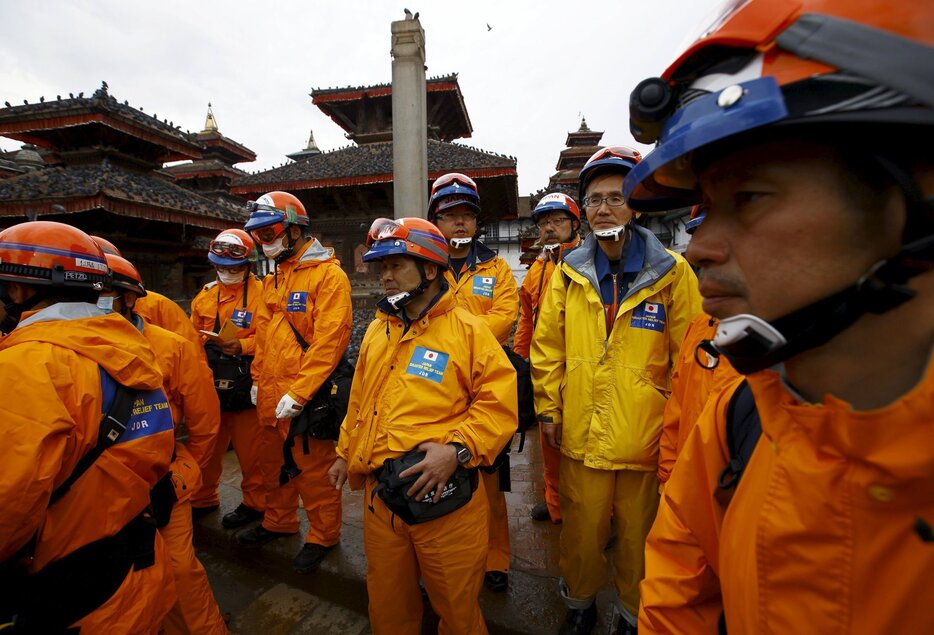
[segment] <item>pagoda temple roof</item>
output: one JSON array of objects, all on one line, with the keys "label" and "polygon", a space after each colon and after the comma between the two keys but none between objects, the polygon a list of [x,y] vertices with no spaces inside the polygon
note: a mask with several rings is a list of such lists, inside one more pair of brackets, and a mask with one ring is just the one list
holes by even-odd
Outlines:
[{"label": "pagoda temple roof", "polygon": [[51,205],[58,204],[65,208],[66,213],[78,213],[101,209],[119,215],[219,229],[244,223],[247,216],[245,209],[224,198],[211,199],[183,188],[151,173],[136,172],[105,161],[98,164],[66,167],[49,167],[0,181],[0,217],[23,216],[28,210],[51,213]]},{"label": "pagoda temple roof", "polygon": [[226,176],[232,178],[236,178],[246,176],[247,172],[232,166],[224,161],[216,158],[207,158],[179,164],[163,168],[160,172],[169,176],[176,180],[181,180],[200,177]]},{"label": "pagoda temple roof", "polygon": [[[311,156],[303,160],[237,179],[232,185],[231,192],[237,194],[246,194],[277,189],[289,190],[393,182],[393,145],[391,141],[347,147]],[[429,179],[434,179],[448,172],[458,171],[474,178],[516,175],[516,158],[488,152],[457,144],[428,140],[427,147]]]},{"label": "pagoda temple roof", "polygon": [[253,151],[241,144],[227,137],[215,130],[210,132],[202,132],[195,136],[195,139],[205,147],[204,155],[213,155],[226,161],[230,165],[242,162],[251,162],[256,160],[256,155]]},{"label": "pagoda temple roof", "polygon": [[54,100],[44,100],[0,109],[0,135],[47,148],[66,149],[104,145],[121,146],[121,139],[132,138],[142,142],[149,150],[144,153],[161,162],[199,158],[203,148],[192,136],[171,123],[157,118],[118,100],[109,94],[105,83],[90,97],[84,97],[84,93],[64,99],[59,96]]},{"label": "pagoda temple roof", "polygon": [[[349,138],[357,138],[359,142],[364,143],[366,134],[372,136],[375,141],[384,141],[386,134],[392,131],[391,83],[366,86],[355,86],[336,88],[313,88],[310,94],[313,103],[348,133]],[[469,138],[472,134],[472,126],[457,79],[458,75],[454,74],[426,79],[427,105],[427,120],[430,137],[435,137],[442,141],[450,141],[460,138]],[[367,108],[360,107],[365,103]]]}]

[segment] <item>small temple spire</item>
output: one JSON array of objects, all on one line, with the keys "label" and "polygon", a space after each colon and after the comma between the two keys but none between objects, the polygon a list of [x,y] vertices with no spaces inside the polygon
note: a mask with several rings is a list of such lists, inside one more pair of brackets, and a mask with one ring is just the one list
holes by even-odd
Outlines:
[{"label": "small temple spire", "polygon": [[590,130],[587,124],[585,116],[581,116],[581,119],[579,131],[582,132],[586,132],[590,131]]},{"label": "small temple spire", "polygon": [[320,150],[316,144],[313,133],[313,130],[310,130],[308,143],[305,149],[307,152],[320,153]]},{"label": "small temple spire", "polygon": [[209,101],[208,106],[208,110],[205,122],[204,129],[200,132],[203,134],[215,132],[218,132],[218,127],[215,118],[213,114],[211,103]]}]

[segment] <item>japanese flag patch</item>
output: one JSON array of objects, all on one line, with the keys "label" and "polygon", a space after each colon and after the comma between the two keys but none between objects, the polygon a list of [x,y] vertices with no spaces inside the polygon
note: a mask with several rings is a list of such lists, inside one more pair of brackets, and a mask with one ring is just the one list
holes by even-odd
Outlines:
[{"label": "japanese flag patch", "polygon": [[666,315],[664,305],[660,303],[644,302],[634,309],[630,323],[630,327],[651,330],[658,332],[664,332],[666,327]]},{"label": "japanese flag patch", "polygon": [[289,292],[286,308],[286,312],[306,312],[307,306],[307,292],[301,291]]},{"label": "japanese flag patch", "polygon": [[492,298],[495,285],[496,277],[488,277],[478,276],[473,279],[472,293],[483,297]]},{"label": "japanese flag patch", "polygon": [[427,379],[441,384],[449,357],[447,353],[436,351],[419,346],[416,346],[406,370],[406,373]]}]

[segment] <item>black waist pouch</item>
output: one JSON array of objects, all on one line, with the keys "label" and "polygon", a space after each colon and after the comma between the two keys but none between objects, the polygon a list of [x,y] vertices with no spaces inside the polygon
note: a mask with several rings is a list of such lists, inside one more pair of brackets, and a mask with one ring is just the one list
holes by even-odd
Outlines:
[{"label": "black waist pouch", "polygon": [[214,383],[222,411],[236,411],[254,408],[250,396],[251,389],[253,382],[251,375],[251,368],[253,356],[238,355],[230,356],[223,353],[218,345],[212,342],[207,342],[204,346],[208,365],[212,371]]},{"label": "black waist pouch", "polygon": [[410,497],[406,493],[420,475],[416,473],[403,479],[398,475],[423,460],[426,452],[407,453],[401,457],[388,459],[384,463],[383,467],[375,472],[377,486],[372,490],[371,497],[378,495],[390,511],[409,525],[421,524],[444,516],[464,506],[470,501],[478,483],[477,471],[458,466],[442,491],[441,500],[437,503],[431,502],[436,492],[432,491],[424,500],[416,500]]}]

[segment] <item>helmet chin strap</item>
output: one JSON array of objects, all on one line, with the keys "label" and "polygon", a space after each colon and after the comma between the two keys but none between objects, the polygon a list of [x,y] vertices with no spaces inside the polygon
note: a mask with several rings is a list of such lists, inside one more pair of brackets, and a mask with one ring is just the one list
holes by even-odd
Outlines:
[{"label": "helmet chin strap", "polygon": [[391,296],[387,296],[386,299],[394,310],[398,311],[403,308],[414,299],[424,293],[430,284],[430,282],[427,278],[421,261],[416,259],[416,265],[420,274],[420,284],[410,291],[403,291],[397,294]]},{"label": "helmet chin strap", "polygon": [[626,224],[607,229],[595,230],[593,232],[598,241],[610,241],[617,242],[625,239],[626,232],[630,230],[633,221],[630,219]]},{"label": "helmet chin strap", "polygon": [[469,246],[473,240],[472,236],[468,238],[453,238],[449,239],[449,243],[451,247],[456,249],[463,248]]},{"label": "helmet chin strap", "polygon": [[[725,356],[741,375],[753,373],[778,364],[807,350],[821,346],[848,328],[866,313],[882,314],[899,306],[915,296],[915,291],[906,285],[912,277],[934,269],[934,234],[905,246],[899,254],[888,260],[879,262],[855,284],[787,315],[770,322],[749,314],[737,315],[720,321],[715,339],[701,341],[698,348],[715,357]],[[699,351],[694,352],[697,361]]]}]

